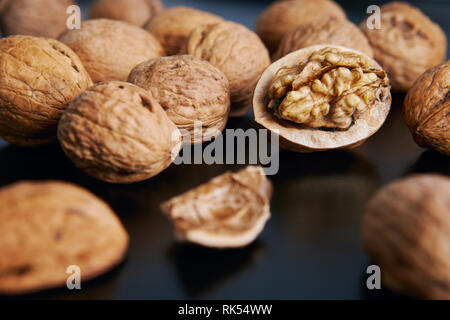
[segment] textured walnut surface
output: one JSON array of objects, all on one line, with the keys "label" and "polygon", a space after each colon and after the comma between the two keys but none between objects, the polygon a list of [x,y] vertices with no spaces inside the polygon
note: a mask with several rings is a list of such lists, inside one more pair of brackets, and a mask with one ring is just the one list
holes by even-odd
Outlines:
[{"label": "textured walnut surface", "polygon": [[64,286],[69,275],[65,272],[69,266],[76,265],[80,267],[82,283],[107,271],[122,260],[126,252],[128,244],[128,236],[120,221],[108,205],[86,190],[71,184],[60,182],[22,182],[0,189],[0,293],[9,294],[21,294],[59,286]]},{"label": "textured walnut surface", "polygon": [[382,285],[386,285],[395,290],[419,297],[431,299],[450,299],[450,179],[444,176],[432,175],[419,175],[397,181],[384,188],[371,200],[363,219],[363,238],[366,249],[376,264],[380,266],[383,278]]},{"label": "textured walnut surface", "polygon": [[[150,60],[139,65],[131,72],[128,81],[148,90],[161,105],[178,128],[188,130],[193,143],[206,141],[220,133],[224,128],[227,122],[230,105],[230,96],[229,83],[225,75],[217,68],[206,61],[187,55],[158,58]],[[202,131],[198,137],[194,135],[194,129],[195,121],[201,122]]]}]

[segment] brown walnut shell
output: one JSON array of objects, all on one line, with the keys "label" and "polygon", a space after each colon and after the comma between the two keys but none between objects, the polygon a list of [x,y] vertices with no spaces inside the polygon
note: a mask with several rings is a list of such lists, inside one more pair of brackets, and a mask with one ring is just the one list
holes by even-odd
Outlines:
[{"label": "brown walnut shell", "polygon": [[100,83],[86,90],[70,104],[61,119],[58,129],[58,138],[67,156],[81,169],[95,178],[112,183],[131,183],[148,179],[158,174],[169,166],[180,150],[181,138],[179,131],[158,103],[146,90],[126,82],[113,81]]},{"label": "brown walnut shell", "polygon": [[404,102],[403,113],[404,119],[412,134],[416,142],[422,147],[427,147],[435,149],[437,151],[450,156],[450,89],[450,60],[445,63],[434,67],[426,72],[420,77],[409,90]]},{"label": "brown walnut shell", "polygon": [[[149,91],[165,110],[169,117],[180,130],[188,130],[192,143],[207,141],[219,134],[225,127],[228,117],[230,106],[230,94],[229,83],[225,75],[218,69],[206,61],[187,55],[153,59],[143,63],[134,68],[129,76],[128,81]],[[199,125],[201,125],[201,132],[197,133]]]},{"label": "brown walnut shell", "polygon": [[333,17],[344,20],[346,19],[346,15],[344,11],[338,4],[333,1],[327,0],[291,0],[287,1],[275,2],[264,11],[258,18],[255,25],[255,30],[267,47],[271,53],[276,51],[284,35],[289,31],[299,25],[310,22],[319,18],[327,20]]},{"label": "brown walnut shell", "polygon": [[450,180],[447,176],[431,175],[418,175],[396,181],[379,191],[370,202],[363,219],[362,235],[365,247],[376,264],[380,267],[382,276],[382,284],[394,290],[427,299],[450,299]]},{"label": "brown walnut shell", "polygon": [[173,7],[166,10],[164,12],[150,20],[145,29],[152,33],[160,42],[166,51],[168,55],[174,55],[179,53],[184,43],[194,29],[200,26],[219,22],[224,20],[222,18],[216,15],[206,12],[187,7],[179,6],[181,7]]},{"label": "brown walnut shell", "polygon": [[13,144],[24,146],[36,146],[49,143],[56,142],[56,128],[61,115],[68,104],[85,89],[92,85],[92,81],[77,55],[68,47],[57,40],[40,38],[29,36],[12,36],[0,40],[0,137]]},{"label": "brown walnut shell", "polygon": [[374,57],[383,67],[388,73],[394,90],[407,91],[418,77],[427,70],[436,65],[441,63],[445,60],[447,47],[447,40],[445,34],[439,26],[433,22],[418,9],[406,3],[400,2],[394,2],[381,7],[381,29],[369,29],[365,20],[361,23],[361,28],[366,35],[374,51]]},{"label": "brown walnut shell", "polygon": [[164,4],[159,0],[98,0],[92,4],[89,14],[89,19],[103,18],[122,21],[142,27],[153,17],[160,13],[164,10]]},{"label": "brown walnut shell", "polygon": [[174,223],[177,240],[195,243],[206,247],[225,248],[243,247],[253,242],[262,231],[267,221],[270,217],[270,200],[272,193],[272,185],[265,175],[262,167],[250,166],[236,173],[227,172],[200,186],[170,200],[163,204],[161,208],[171,219]]},{"label": "brown walnut shell", "polygon": [[209,62],[223,71],[230,82],[231,94],[231,116],[241,116],[245,114],[251,106],[251,100],[254,88],[261,74],[270,63],[269,53],[261,41],[256,34],[245,27],[236,23],[228,21],[199,27],[194,30],[187,41],[183,52],[200,58]]},{"label": "brown walnut shell", "polygon": [[66,285],[70,273],[67,273],[70,266],[79,266],[81,275],[81,284],[108,271],[122,261],[127,251],[129,239],[128,235],[118,218],[108,205],[87,190],[68,183],[50,181],[48,182],[21,182],[0,189],[0,270],[0,293],[11,295],[23,294]]},{"label": "brown walnut shell", "polygon": [[104,19],[95,19],[83,22],[80,30],[70,30],[61,35],[60,40],[74,50],[78,55],[95,83],[103,81],[113,80],[126,81],[129,73],[136,65],[150,59],[162,56],[165,54],[163,49],[157,40],[150,34],[144,30],[136,26],[121,21]]},{"label": "brown walnut shell", "polygon": [[[326,45],[315,45],[294,52],[273,63],[262,75],[256,87],[253,102],[253,107],[256,123],[278,135],[280,139],[280,146],[285,149],[300,152],[306,152],[321,151],[333,149],[346,149],[359,146],[382,126],[390,110],[391,100],[389,81],[385,73],[376,61],[360,52],[345,47]],[[315,114],[315,109],[327,105],[329,112],[335,110],[340,112],[336,101],[346,101],[347,97],[352,96],[359,101],[364,109],[359,112],[359,106],[350,108],[351,113],[344,118],[345,122],[342,127],[332,122],[324,121],[313,121],[302,124],[276,113],[276,109],[271,108],[272,102],[270,96],[271,91],[274,85],[279,82],[278,75],[284,70],[295,70],[295,82],[301,83],[301,88],[309,92],[306,103],[299,100],[298,105],[293,104],[294,113],[287,110],[289,115],[293,116],[297,112],[304,116],[303,109],[307,109],[308,118]],[[361,85],[353,80],[348,80],[330,77],[329,73],[339,74],[342,67],[358,74],[364,72],[365,78],[367,73],[375,79],[375,85]],[[286,85],[286,92],[293,88]],[[366,91],[371,96],[365,97]],[[315,88],[318,83],[320,91]],[[344,91],[339,87],[347,88]]]}]

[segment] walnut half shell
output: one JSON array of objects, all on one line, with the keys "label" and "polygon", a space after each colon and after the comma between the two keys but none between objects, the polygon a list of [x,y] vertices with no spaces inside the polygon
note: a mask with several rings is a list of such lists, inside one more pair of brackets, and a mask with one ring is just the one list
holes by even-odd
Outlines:
[{"label": "walnut half shell", "polygon": [[174,198],[163,204],[161,208],[172,220],[175,226],[177,240],[186,241],[209,247],[223,248],[242,247],[252,242],[262,231],[267,221],[270,217],[270,200],[272,193],[272,185],[265,175],[261,167],[251,166],[236,173],[228,172],[211,180],[207,183]]}]

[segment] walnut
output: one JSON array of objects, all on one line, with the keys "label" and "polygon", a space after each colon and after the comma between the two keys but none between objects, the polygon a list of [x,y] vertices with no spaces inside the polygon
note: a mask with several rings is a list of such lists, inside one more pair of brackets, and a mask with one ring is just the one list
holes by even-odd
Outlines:
[{"label": "walnut", "polygon": [[[192,143],[207,141],[216,136],[223,130],[227,122],[230,105],[229,83],[225,75],[218,69],[207,62],[192,56],[184,55],[153,59],[143,63],[134,68],[130,74],[128,81],[148,90],[161,105],[178,128],[189,131]],[[200,122],[202,131],[199,135],[195,131],[196,121]]]},{"label": "walnut", "polygon": [[447,176],[431,175],[418,175],[396,181],[385,187],[374,196],[368,207],[363,220],[362,234],[365,247],[376,264],[380,266],[382,277],[382,284],[401,292],[427,299],[450,299],[450,180]]},{"label": "walnut", "polygon": [[23,294],[66,285],[68,267],[75,265],[80,268],[82,283],[106,272],[119,263],[125,256],[129,240],[128,235],[118,218],[108,205],[87,190],[68,183],[50,181],[48,182],[21,182],[0,189],[0,257],[0,293],[12,295]]},{"label": "walnut", "polygon": [[1,6],[4,6],[0,12],[0,25],[3,36],[16,35],[16,34],[38,36],[43,37],[56,38],[65,31],[68,17],[66,11],[69,6],[77,4],[71,0],[8,0]]},{"label": "walnut", "polygon": [[414,84],[409,90],[404,102],[403,113],[404,119],[412,134],[415,140],[420,146],[432,148],[442,153],[450,156],[450,132],[449,128],[450,118],[450,102],[449,98],[450,82],[450,60],[445,63],[437,66],[425,72]]},{"label": "walnut", "polygon": [[160,42],[162,44],[168,55],[174,55],[179,53],[181,48],[191,32],[197,27],[208,24],[216,23],[222,21],[223,19],[217,15],[187,7],[180,6],[178,7],[173,7],[160,14],[149,21],[149,23],[144,27],[155,36]]},{"label": "walnut", "polygon": [[273,60],[277,60],[292,52],[312,45],[323,44],[338,45],[354,49],[362,52],[373,58],[373,51],[366,37],[356,25],[348,21],[333,17],[328,19],[319,18],[310,22],[301,24],[287,32],[282,39],[277,51],[273,56]]},{"label": "walnut", "polygon": [[172,220],[175,226],[176,236],[179,241],[187,241],[208,247],[225,248],[243,247],[251,243],[262,231],[267,221],[270,217],[270,200],[272,193],[272,185],[265,175],[261,167],[250,166],[236,173],[228,172],[213,179],[207,183],[200,186],[170,200],[163,204],[161,208]]},{"label": "walnut", "polygon": [[23,146],[35,146],[50,143],[56,141],[56,128],[61,115],[66,107],[75,97],[93,83],[77,55],[69,48],[57,40],[40,38],[29,36],[12,36],[0,40],[0,136],[10,143]]},{"label": "walnut", "polygon": [[97,84],[85,91],[69,105],[62,117],[58,129],[58,138],[67,156],[81,169],[95,178],[112,183],[131,183],[144,180],[153,177],[169,166],[180,150],[181,140],[180,132],[168,117],[162,108],[146,90],[125,82],[112,81]]},{"label": "walnut", "polygon": [[270,63],[270,58],[267,50],[256,34],[245,27],[239,24],[232,22],[223,22],[199,27],[194,30],[185,44],[184,52],[195,56],[210,62],[224,72],[230,82],[231,98],[231,116],[240,116],[245,114],[251,106],[251,98],[256,84],[260,76],[264,70]]},{"label": "walnut", "polygon": [[333,1],[327,0],[292,0],[288,1],[275,2],[264,11],[257,19],[255,27],[256,32],[261,38],[271,53],[276,51],[284,35],[292,29],[301,24],[308,23],[319,18],[325,20],[332,18],[337,18],[340,20],[345,20],[346,16],[345,12],[338,4]]},{"label": "walnut", "polygon": [[80,30],[70,30],[66,32],[60,37],[60,41],[66,44],[74,50],[79,56],[92,78],[94,82],[98,82],[112,80],[126,81],[129,73],[136,65],[149,59],[159,57],[165,54],[163,49],[159,43],[152,35],[138,27],[124,22],[105,19],[95,19],[83,22]]},{"label": "walnut", "polygon": [[375,58],[383,67],[387,72],[390,78],[394,90],[407,91],[418,77],[428,69],[443,62],[446,56],[447,44],[446,36],[440,27],[434,23],[418,9],[406,3],[396,2],[385,5],[381,9],[381,29],[369,29],[365,20],[361,23],[361,28],[368,38],[373,49]]},{"label": "walnut", "polygon": [[97,0],[91,6],[89,14],[89,19],[104,18],[116,20],[119,20],[142,27],[153,17],[160,13],[164,10],[164,4],[159,0]]},{"label": "walnut", "polygon": [[290,54],[272,64],[263,74],[256,88],[253,103],[256,122],[262,126],[277,133],[280,137],[281,146],[294,151],[307,152],[333,149],[350,148],[358,146],[379,129],[387,117],[391,102],[389,81],[384,71],[374,60],[360,52],[347,48],[328,45],[318,45],[305,48]]}]

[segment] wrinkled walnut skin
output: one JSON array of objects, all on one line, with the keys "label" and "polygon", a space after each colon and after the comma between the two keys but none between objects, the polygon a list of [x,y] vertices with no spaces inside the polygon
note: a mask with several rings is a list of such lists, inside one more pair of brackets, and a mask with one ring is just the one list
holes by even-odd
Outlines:
[{"label": "wrinkled walnut skin", "polygon": [[[129,76],[128,81],[149,91],[153,97],[157,100],[178,128],[189,132],[192,143],[207,141],[216,136],[224,129],[227,121],[230,107],[230,92],[228,79],[221,71],[206,61],[187,55],[158,58],[150,60],[139,65],[133,69]],[[194,131],[195,121],[200,122],[203,131],[199,134]]]},{"label": "wrinkled walnut skin", "polygon": [[370,202],[363,219],[362,235],[365,247],[374,262],[381,267],[382,284],[396,291],[427,299],[450,299],[450,180],[447,176],[431,175],[418,175],[394,182],[378,192]]},{"label": "wrinkled walnut skin", "polygon": [[56,38],[66,30],[67,16],[66,10],[69,6],[77,4],[71,0],[8,0],[0,12],[0,25],[3,36],[16,35],[28,35],[41,37]]},{"label": "wrinkled walnut skin", "polygon": [[126,81],[129,73],[135,66],[147,60],[165,55],[164,50],[156,39],[150,34],[141,28],[121,21],[104,19],[96,19],[83,22],[80,30],[70,30],[66,32],[60,37],[60,41],[66,44],[74,50],[78,55],[95,83],[103,81]]},{"label": "wrinkled walnut skin", "polygon": [[108,271],[122,261],[127,251],[129,239],[128,235],[118,218],[108,205],[91,193],[77,186],[62,182],[51,181],[47,182],[21,182],[0,189],[0,279],[0,294],[13,295],[25,294],[66,285],[67,277],[67,268],[72,265],[78,265],[81,270],[83,283]]},{"label": "wrinkled walnut skin", "polygon": [[58,129],[58,138],[67,156],[81,169],[95,178],[112,183],[132,183],[148,179],[158,174],[170,165],[179,151],[181,143],[181,136],[178,129],[168,117],[162,108],[146,90],[128,83],[112,81],[100,83],[83,92],[78,98],[71,103],[62,117]]},{"label": "wrinkled walnut skin", "polygon": [[195,28],[185,45],[183,52],[205,60],[209,62],[224,72],[230,83],[231,97],[231,109],[230,116],[241,116],[245,114],[251,106],[251,100],[255,86],[261,74],[270,63],[269,53],[257,35],[242,25],[232,22],[224,22]]},{"label": "wrinkled walnut skin", "polygon": [[369,29],[365,20],[361,25],[361,28],[366,35],[374,51],[374,57],[383,67],[387,71],[394,90],[403,91],[407,91],[418,77],[427,70],[436,65],[441,64],[445,60],[447,48],[447,40],[445,34],[439,26],[433,22],[418,9],[406,3],[399,2],[395,2],[386,5],[381,8],[381,29]]},{"label": "wrinkled walnut skin", "polygon": [[450,88],[450,61],[438,66],[434,67],[423,74],[414,84],[408,92],[404,102],[403,111],[404,119],[412,134],[415,141],[422,147],[431,148],[446,155],[450,156],[450,96],[449,92]]},{"label": "wrinkled walnut skin", "polygon": [[272,193],[272,185],[265,175],[261,167],[250,166],[236,173],[227,172],[200,186],[170,200],[162,205],[162,210],[170,217],[174,224],[176,236],[179,241],[186,241],[213,248],[232,248],[243,247],[253,242],[262,231],[267,221],[270,217],[270,200]]},{"label": "wrinkled walnut skin", "polygon": [[56,142],[56,128],[61,115],[68,104],[85,89],[92,85],[92,81],[77,55],[69,48],[57,40],[40,38],[29,36],[12,36],[0,40],[0,137],[12,144],[23,146],[36,146]]}]

